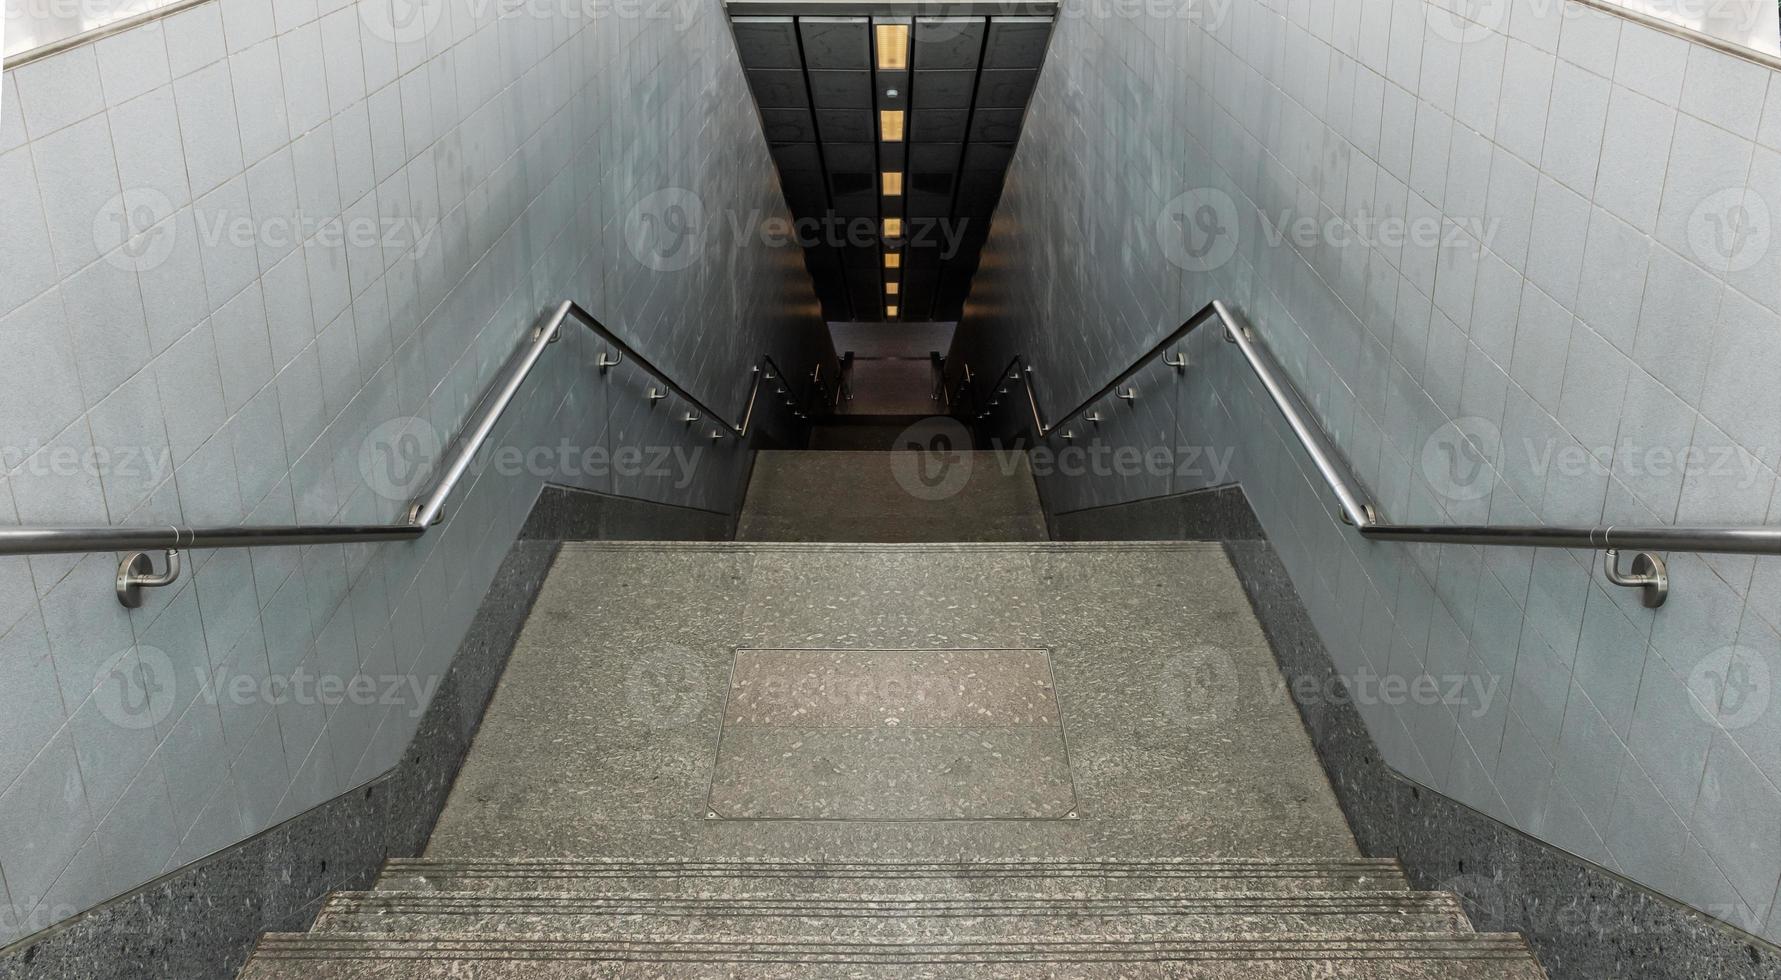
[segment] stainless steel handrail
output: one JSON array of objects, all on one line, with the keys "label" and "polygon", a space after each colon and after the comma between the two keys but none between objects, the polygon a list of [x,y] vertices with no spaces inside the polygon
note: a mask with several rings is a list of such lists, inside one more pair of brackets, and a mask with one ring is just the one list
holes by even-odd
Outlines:
[{"label": "stainless steel handrail", "polygon": [[[428,491],[409,507],[402,522],[390,524],[222,526],[0,528],[0,556],[161,551],[172,553],[196,548],[217,549],[414,540],[443,518],[446,503],[472,467],[476,455],[492,434],[546,349],[560,338],[563,324],[572,317],[615,348],[617,359],[600,358],[602,370],[621,363],[626,356],[695,408],[700,416],[716,421],[728,433],[743,439],[752,431],[761,384],[785,375],[767,354],[754,367],[754,379],[741,423],[730,423],[674,381],[579,305],[566,300],[540,321],[514,355],[498,381],[489,387]],[[151,569],[145,569],[138,554],[130,554],[120,568],[119,595],[123,599],[127,577],[140,588]]]},{"label": "stainless steel handrail", "polygon": [[[1398,524],[1387,520],[1264,343],[1239,314],[1217,300],[1196,313],[1104,387],[1053,423],[1045,423],[1032,382],[1033,369],[1022,356],[1015,357],[996,383],[1021,383],[1027,391],[1027,403],[1036,433],[1042,438],[1091,410],[1146,367],[1150,361],[1208,322],[1222,325],[1225,339],[1237,347],[1334,497],[1343,520],[1365,538],[1378,541],[1574,549],[1610,552],[1637,551],[1634,576],[1612,575],[1615,584],[1643,588],[1647,605],[1661,605],[1669,588],[1664,562],[1652,552],[1672,551],[1716,554],[1781,555],[1781,527],[1593,526]],[[1181,371],[1188,367],[1184,358],[1165,362]]]}]

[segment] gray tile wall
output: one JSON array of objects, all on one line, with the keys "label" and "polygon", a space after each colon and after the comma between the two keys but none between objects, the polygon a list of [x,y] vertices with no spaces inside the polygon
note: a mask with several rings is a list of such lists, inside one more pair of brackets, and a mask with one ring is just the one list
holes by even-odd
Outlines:
[{"label": "gray tile wall", "polygon": [[[766,350],[794,371],[827,345],[799,255],[749,237],[749,221],[785,212],[728,31],[715,4],[604,6],[440,3],[396,23],[385,0],[222,0],[6,73],[0,139],[0,523],[34,525],[397,520],[428,474],[413,456],[455,430],[542,309],[574,297],[707,402],[738,412],[756,358]],[[748,450],[677,422],[688,406],[642,399],[649,382],[630,361],[603,373],[594,364],[602,346],[575,330],[546,357],[501,429],[499,446],[554,449],[540,458],[489,453],[441,527],[416,544],[193,553],[182,581],[128,613],[110,595],[116,555],[0,559],[0,944],[27,935],[338,794],[391,767],[544,480],[719,509],[733,506]]]},{"label": "gray tile wall", "polygon": [[[1574,3],[1476,6],[1494,17],[1488,24],[1421,0],[1251,0],[1131,16],[1137,8],[1091,7],[1061,19],[958,348],[980,371],[1031,354],[1043,402],[1064,411],[1212,298],[1242,309],[1313,405],[1389,518],[1493,523],[1781,524],[1781,247],[1769,220],[1781,208],[1781,81],[1774,71]],[[1226,479],[1241,479],[1345,677],[1470,677],[1499,691],[1467,701],[1362,697],[1361,711],[1393,767],[1520,829],[1769,939],[1781,939],[1781,561],[1669,555],[1675,586],[1668,606],[1653,615],[1595,569],[1598,555],[1362,543],[1336,521],[1333,504],[1233,350],[1208,332],[1186,346],[1193,366],[1183,374],[1154,368],[1136,380],[1138,401],[1099,405],[1102,426],[1074,425],[1078,445],[1175,446],[1234,452]],[[1218,483],[1218,472],[1194,448],[1165,457],[1170,466],[1124,470],[1109,463],[1044,480],[1048,502],[1059,510]]]}]

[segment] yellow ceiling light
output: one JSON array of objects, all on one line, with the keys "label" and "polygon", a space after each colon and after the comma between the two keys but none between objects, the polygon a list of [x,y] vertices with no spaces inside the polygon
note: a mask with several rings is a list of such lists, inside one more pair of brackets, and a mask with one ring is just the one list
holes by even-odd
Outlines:
[{"label": "yellow ceiling light", "polygon": [[897,196],[903,193],[903,174],[899,171],[888,171],[882,173],[883,192],[884,196]]},{"label": "yellow ceiling light", "polygon": [[881,138],[883,142],[901,142],[904,138],[905,114],[903,110],[880,110]]},{"label": "yellow ceiling light", "polygon": [[878,69],[899,70],[908,68],[908,52],[910,29],[909,24],[877,24],[875,28],[877,52],[877,65]]},{"label": "yellow ceiling light", "polygon": [[884,265],[886,269],[899,269],[901,265],[901,258],[900,253],[886,253],[884,257]]},{"label": "yellow ceiling light", "polygon": [[897,318],[899,307],[895,305],[886,305],[886,314],[887,318]]},{"label": "yellow ceiling light", "polygon": [[900,291],[900,283],[893,281],[886,283],[886,294],[893,296],[898,295]]},{"label": "yellow ceiling light", "polygon": [[897,238],[901,237],[902,231],[902,219],[897,217],[886,217],[883,222],[883,232],[885,237],[892,238]]}]

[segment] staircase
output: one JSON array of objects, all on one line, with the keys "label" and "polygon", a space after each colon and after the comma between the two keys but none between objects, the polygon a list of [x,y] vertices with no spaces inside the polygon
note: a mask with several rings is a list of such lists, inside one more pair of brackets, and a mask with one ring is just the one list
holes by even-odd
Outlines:
[{"label": "staircase", "polygon": [[[1099,978],[1536,980],[1545,976],[1519,936],[1475,933],[1454,895],[1412,890],[1397,862],[1360,856],[1233,571],[1217,544],[1058,544],[1045,541],[1029,473],[978,465],[951,495],[910,504],[891,495],[899,453],[764,453],[741,525],[746,539],[732,543],[593,543],[564,545],[423,858],[391,861],[370,891],[331,895],[308,934],[266,936],[241,975],[248,980],[419,980],[423,978]],[[920,543],[935,527],[903,524],[903,541],[859,542],[861,527],[890,539],[899,525],[885,513],[950,529],[992,526],[1003,541]]]}]

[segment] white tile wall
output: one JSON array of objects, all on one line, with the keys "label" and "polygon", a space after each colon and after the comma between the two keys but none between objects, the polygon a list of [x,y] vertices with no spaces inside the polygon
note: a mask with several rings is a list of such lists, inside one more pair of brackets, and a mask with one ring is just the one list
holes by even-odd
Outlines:
[{"label": "white tile wall", "polygon": [[[1073,405],[1213,297],[1240,306],[1285,366],[1390,518],[1444,521],[1775,524],[1781,443],[1781,243],[1767,234],[1781,168],[1771,151],[1781,112],[1781,78],[1765,69],[1576,4],[1515,4],[1507,21],[1474,25],[1435,1],[1358,0],[1343,6],[1240,0],[1194,19],[1149,19],[1110,9],[1061,20],[959,339],[974,366],[1029,354],[1050,409]],[[1151,378],[1139,396],[1168,404],[1180,444],[1235,449],[1235,467],[1341,670],[1472,674],[1502,693],[1484,706],[1360,706],[1388,761],[1405,773],[1496,817],[1755,933],[1781,940],[1778,777],[1781,561],[1670,555],[1675,593],[1655,615],[1600,578],[1594,554],[1364,544],[1340,525],[1312,470],[1230,347],[1208,333],[1191,341],[1186,376]],[[1286,212],[1366,230],[1362,218],[1434,218],[1463,250],[1362,236],[1358,244],[1270,242],[1261,230]],[[1110,403],[1097,440],[1154,445],[1158,411]],[[1112,478],[1048,483],[1047,496],[1075,507],[1128,499],[1145,489]],[[1443,463],[1455,425],[1489,451],[1469,483]]]},{"label": "white tile wall", "polygon": [[[762,351],[794,371],[814,357],[824,330],[798,253],[728,236],[730,225],[785,212],[719,7],[654,8],[584,20],[561,4],[516,11],[458,4],[433,32],[395,48],[376,35],[388,4],[223,0],[7,74],[0,168],[0,351],[13,370],[0,390],[0,524],[284,523],[395,520],[405,503],[360,450],[392,423],[452,433],[543,309],[576,298],[713,406],[738,405]],[[193,553],[181,582],[128,613],[111,596],[115,555],[0,560],[0,888],[0,945],[42,928],[378,775],[398,758],[425,704],[271,704],[250,692],[298,668],[342,677],[409,674],[426,690],[440,677],[545,475],[487,470],[448,509],[448,522],[417,544]],[[684,405],[642,410],[640,379],[599,373],[592,338],[573,330],[544,362],[497,439],[511,445],[681,445],[689,433],[660,421]],[[703,259],[680,271],[655,271],[625,245],[653,192],[677,187],[704,203]],[[618,491],[727,508],[747,454],[702,440],[694,481],[633,481]],[[606,476],[557,476],[566,482],[613,488]]]}]

